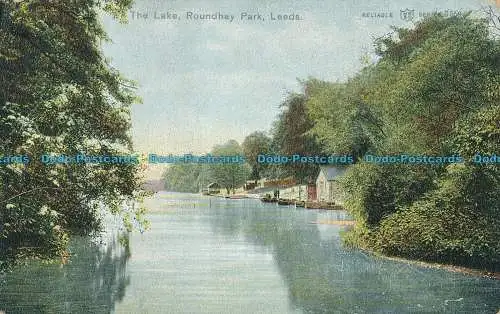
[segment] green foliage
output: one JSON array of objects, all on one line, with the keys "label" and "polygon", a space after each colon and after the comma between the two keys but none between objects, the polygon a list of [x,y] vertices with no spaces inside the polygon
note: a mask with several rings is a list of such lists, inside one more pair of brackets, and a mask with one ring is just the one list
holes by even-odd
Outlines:
[{"label": "green foliage", "polygon": [[389,75],[382,79],[376,87],[368,91],[367,99],[381,109],[385,132],[388,136],[385,146],[391,149],[409,152],[436,153],[444,150],[443,141],[451,132],[455,122],[463,115],[492,102],[491,91],[498,88],[499,64],[499,50],[498,41],[494,41],[489,38],[485,21],[458,16],[444,19],[438,16],[432,16],[419,24],[412,30],[398,30],[397,35],[398,40],[384,39],[385,50],[381,53],[382,57],[374,71],[389,71]]},{"label": "green foliage", "polygon": [[127,22],[127,11],[133,7],[134,0],[97,0],[99,6],[103,8],[106,12],[122,23]]},{"label": "green foliage", "polygon": [[363,86],[362,80],[367,78],[362,75],[360,77],[345,83],[328,83],[315,80],[310,80],[306,82],[309,97],[306,104],[309,116],[313,119],[314,125],[309,132],[317,137],[322,145],[325,152],[336,154],[349,154],[357,158],[362,156],[369,151],[373,151],[379,142],[383,137],[383,132],[381,128],[381,122],[370,106],[364,101],[362,96]]},{"label": "green foliage", "polygon": [[412,29],[394,29],[394,34],[376,41],[379,60],[376,64],[368,66],[346,83],[329,83],[309,80],[308,113],[315,124],[310,131],[319,138],[324,150],[333,153],[351,153],[358,157],[366,153],[378,154],[459,155],[467,161],[463,164],[443,166],[417,165],[376,165],[359,162],[351,167],[341,184],[347,193],[346,207],[359,223],[345,237],[347,244],[361,246],[387,254],[498,270],[499,252],[500,195],[498,188],[500,173],[498,165],[477,165],[468,161],[476,154],[499,155],[500,125],[499,89],[500,85],[500,44],[489,35],[487,21],[470,18],[468,15],[446,18],[436,15],[423,20]]},{"label": "green foliage", "polygon": [[[246,163],[227,163],[217,164],[208,164],[208,176],[212,182],[216,182],[224,188],[226,189],[227,193],[245,184],[247,179],[251,173],[251,167]],[[213,148],[211,154],[215,156],[243,156],[243,151],[238,142],[234,140],[230,140],[222,145],[218,145]]]},{"label": "green foliage", "polygon": [[243,152],[247,162],[252,168],[252,173],[250,179],[254,179],[257,180],[261,178],[261,175],[266,168],[268,168],[268,165],[264,163],[259,163],[257,159],[259,154],[269,154],[271,151],[271,147],[272,139],[263,132],[256,131],[247,136],[244,140],[242,146]]},{"label": "green foliage", "polygon": [[374,248],[386,254],[408,256],[412,258],[449,263],[495,270],[499,270],[500,260],[500,245],[498,240],[500,236],[500,231],[497,227],[500,223],[500,195],[498,191],[500,173],[496,167],[489,167],[458,165],[450,165],[446,175],[440,180],[438,189],[427,194],[420,200],[414,203],[409,207],[400,211],[382,222],[376,236]]},{"label": "green foliage", "polygon": [[465,116],[461,120],[457,122],[453,132],[453,136],[449,141],[452,149],[458,152],[467,159],[473,158],[477,154],[486,155],[490,156],[494,154],[499,154],[498,149],[498,145],[500,142],[500,108],[497,104],[490,106],[486,106],[480,110]]},{"label": "green foliage", "polygon": [[170,166],[164,173],[162,178],[165,182],[165,189],[168,191],[195,193],[199,192],[200,188],[205,186],[208,184],[206,182],[202,182],[202,172],[206,173],[207,169],[202,169],[202,165],[198,164],[191,164],[177,163]]},{"label": "green foliage", "polygon": [[350,169],[346,175],[342,178],[341,183],[343,188],[347,194],[346,204],[350,211],[357,219],[357,221],[370,228],[378,226],[381,221],[397,211],[401,207],[408,205],[415,201],[427,191],[434,187],[433,179],[436,175],[436,169],[426,165],[419,166],[399,164],[387,165],[377,165],[364,163],[360,163]]},{"label": "green foliage", "polygon": [[[107,208],[114,214],[122,215],[124,223],[133,215],[145,223],[139,207],[130,212],[122,204],[143,198],[144,193],[140,188],[140,164],[111,164],[101,165],[61,164],[45,165],[38,159],[42,154],[71,155],[82,153],[89,155],[133,155],[130,133],[130,106],[138,100],[133,91],[134,83],[122,78],[103,56],[100,45],[102,41],[108,39],[98,20],[98,5],[92,0],[62,1],[32,1],[8,1],[0,3],[0,153],[7,155],[29,155],[31,163],[7,165],[0,168],[0,219],[2,226],[0,233],[0,259],[15,257],[20,254],[52,257],[63,254],[70,234],[88,234],[100,230],[102,209]],[[124,12],[130,1],[115,1],[115,13]]]},{"label": "green foliage", "polygon": [[[321,151],[315,135],[309,132],[313,126],[313,121],[307,113],[306,102],[308,96],[305,92],[301,94],[290,94],[282,104],[283,110],[279,115],[273,126],[272,132],[272,151],[276,154],[288,156],[298,154],[303,156],[316,155]],[[278,168],[271,172],[278,174],[282,177],[294,176],[299,181],[310,181],[315,179],[318,171],[318,165],[296,163],[294,164],[289,164],[273,165],[273,168]]]},{"label": "green foliage", "polygon": [[[196,193],[211,183],[217,183],[222,187],[226,189],[227,193],[235,189],[244,185],[251,174],[251,166],[247,163],[207,163],[203,164],[189,163],[175,163],[164,172],[163,177],[165,181],[165,188],[171,191]],[[216,145],[209,154],[213,156],[243,156],[243,151],[238,142],[234,140],[230,140],[222,145]]]}]

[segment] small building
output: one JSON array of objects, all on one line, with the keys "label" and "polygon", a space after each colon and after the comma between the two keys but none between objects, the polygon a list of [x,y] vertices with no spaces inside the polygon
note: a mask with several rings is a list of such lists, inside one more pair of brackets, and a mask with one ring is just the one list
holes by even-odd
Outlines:
[{"label": "small building", "polygon": [[244,186],[244,190],[250,190],[254,189],[258,187],[258,183],[257,180],[247,180]]},{"label": "small building", "polygon": [[216,182],[212,182],[214,183],[210,183],[204,190],[203,188],[203,194],[210,195],[215,194],[219,194],[220,192],[221,186]]},{"label": "small building", "polygon": [[307,201],[307,197],[308,195],[307,190],[307,186],[305,185],[297,185],[295,186],[294,186],[282,189],[279,190],[279,198],[288,200],[301,201]]},{"label": "small building", "polygon": [[309,183],[307,186],[307,201],[316,201],[317,199],[317,188],[315,183]]},{"label": "small building", "polygon": [[337,181],[346,171],[346,167],[320,167],[320,171],[317,178],[316,183],[316,193],[317,201],[322,202],[329,202],[341,205],[343,205],[343,193],[340,188]]}]

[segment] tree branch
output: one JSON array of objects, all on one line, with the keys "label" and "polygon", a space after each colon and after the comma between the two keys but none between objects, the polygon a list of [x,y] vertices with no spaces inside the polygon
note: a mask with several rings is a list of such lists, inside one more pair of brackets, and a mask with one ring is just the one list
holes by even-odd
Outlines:
[{"label": "tree branch", "polygon": [[2,204],[8,202],[13,199],[23,195],[26,194],[36,191],[41,190],[66,190],[65,188],[61,188],[43,187],[38,187],[40,188],[36,188],[26,191],[25,191],[21,193],[11,197],[5,200],[1,201],[0,200],[0,204]]}]

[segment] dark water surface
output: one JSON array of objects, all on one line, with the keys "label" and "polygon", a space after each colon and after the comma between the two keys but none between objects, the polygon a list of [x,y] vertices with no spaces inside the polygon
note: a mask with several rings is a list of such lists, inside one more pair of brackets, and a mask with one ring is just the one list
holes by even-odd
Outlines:
[{"label": "dark water surface", "polygon": [[227,200],[188,194],[159,193],[147,203],[150,210],[151,230],[143,234],[133,233],[130,237],[130,253],[118,244],[116,236],[109,235],[105,246],[85,238],[74,239],[71,249],[73,257],[65,266],[34,264],[0,276],[0,309],[8,313],[494,313],[500,309],[500,281],[401,263],[370,256],[356,250],[347,250],[342,247],[339,232],[347,227],[312,223],[317,221],[349,219],[344,212],[308,210],[262,203],[257,200]]}]

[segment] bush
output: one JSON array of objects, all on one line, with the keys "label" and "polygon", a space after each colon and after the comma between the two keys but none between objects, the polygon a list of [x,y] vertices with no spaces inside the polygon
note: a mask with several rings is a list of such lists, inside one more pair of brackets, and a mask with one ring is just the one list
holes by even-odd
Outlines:
[{"label": "bush", "polygon": [[3,211],[2,219],[3,223],[3,227],[0,231],[0,260],[18,260],[29,257],[45,258],[58,256],[61,257],[65,254],[68,241],[68,234],[59,224],[59,214],[54,210],[45,205],[41,206],[26,206],[25,204],[13,203],[8,203]]},{"label": "bush", "polygon": [[439,188],[434,191],[427,193],[425,197],[406,208],[399,211],[382,222],[380,228],[376,234],[375,249],[385,254],[402,256],[430,261],[437,261],[492,270],[500,270],[500,228],[500,194],[498,190],[500,174],[497,166],[474,166],[461,164],[448,166],[448,171],[446,175],[439,183]]},{"label": "bush", "polygon": [[420,166],[399,164],[389,165],[378,165],[363,163],[359,163],[351,168],[341,182],[343,188],[347,195],[346,205],[351,214],[355,217],[358,222],[363,222],[369,228],[374,228],[378,226],[380,221],[394,213],[401,207],[410,204],[430,189],[434,188],[433,180],[438,169],[427,166]]}]

